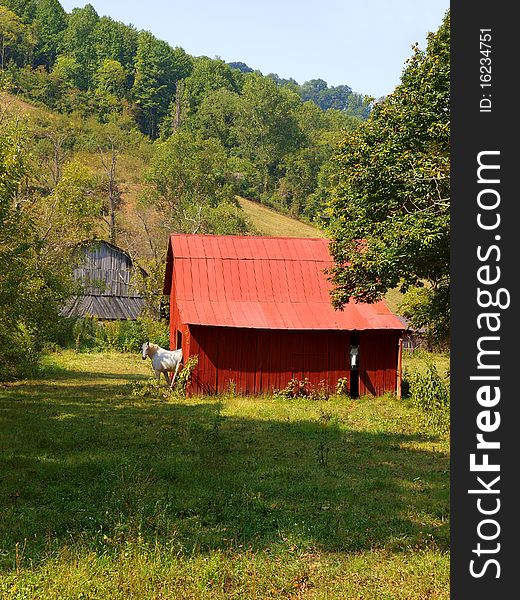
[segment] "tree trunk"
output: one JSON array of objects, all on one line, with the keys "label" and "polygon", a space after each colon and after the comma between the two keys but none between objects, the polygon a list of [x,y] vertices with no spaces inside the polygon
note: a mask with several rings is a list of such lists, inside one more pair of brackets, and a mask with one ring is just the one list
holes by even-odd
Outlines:
[{"label": "tree trunk", "polygon": [[112,143],[108,161],[102,149],[99,149],[102,163],[105,169],[108,181],[108,208],[109,216],[108,220],[109,230],[109,241],[115,244],[116,240],[116,213],[119,197],[119,193],[116,176],[117,160],[121,150]]},{"label": "tree trunk", "polygon": [[110,168],[108,172],[109,178],[109,222],[110,220],[109,229],[109,238],[111,243],[115,243],[116,239],[116,206],[118,197],[118,193],[116,179],[116,171],[117,155],[113,150],[112,152]]}]

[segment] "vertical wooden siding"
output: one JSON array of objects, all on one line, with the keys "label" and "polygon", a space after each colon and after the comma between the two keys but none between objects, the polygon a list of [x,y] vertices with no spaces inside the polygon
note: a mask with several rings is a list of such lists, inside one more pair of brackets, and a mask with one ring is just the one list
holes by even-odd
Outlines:
[{"label": "vertical wooden siding", "polygon": [[360,331],[359,370],[359,395],[380,395],[388,391],[392,392],[396,391],[397,379],[397,365],[399,332],[375,330],[376,331]]},{"label": "vertical wooden siding", "polygon": [[233,387],[238,393],[251,394],[270,393],[274,390],[284,388],[292,377],[300,379],[308,378],[315,387],[323,383],[330,391],[334,391],[339,378],[348,376],[349,364],[350,332],[326,331],[301,331],[241,329],[199,326],[189,326],[189,355],[198,354],[198,365],[193,376],[190,393],[214,393],[227,391]]},{"label": "vertical wooden siding", "polygon": [[82,282],[83,288],[83,295],[130,297],[141,297],[131,277],[134,269],[131,258],[123,251],[105,242],[99,242],[82,247],[77,251],[76,260],[77,264],[73,265],[73,278]]}]

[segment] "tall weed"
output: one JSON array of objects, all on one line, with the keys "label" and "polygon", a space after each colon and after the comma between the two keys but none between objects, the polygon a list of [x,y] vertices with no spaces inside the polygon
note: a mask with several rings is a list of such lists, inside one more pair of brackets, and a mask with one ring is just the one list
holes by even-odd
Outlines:
[{"label": "tall weed", "polygon": [[433,364],[429,364],[423,373],[416,371],[411,372],[407,377],[411,402],[421,411],[427,424],[434,430],[440,432],[445,432],[449,430],[450,418],[450,388],[448,375],[442,376]]}]

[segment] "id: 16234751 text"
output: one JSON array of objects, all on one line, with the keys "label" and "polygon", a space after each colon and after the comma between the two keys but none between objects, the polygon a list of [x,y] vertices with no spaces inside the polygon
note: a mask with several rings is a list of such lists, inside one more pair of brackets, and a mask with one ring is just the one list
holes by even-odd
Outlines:
[{"label": "id: 16234751 text", "polygon": [[481,92],[479,107],[481,113],[490,113],[492,110],[492,95],[491,91],[492,83],[492,33],[491,29],[480,29],[480,74],[479,76]]}]

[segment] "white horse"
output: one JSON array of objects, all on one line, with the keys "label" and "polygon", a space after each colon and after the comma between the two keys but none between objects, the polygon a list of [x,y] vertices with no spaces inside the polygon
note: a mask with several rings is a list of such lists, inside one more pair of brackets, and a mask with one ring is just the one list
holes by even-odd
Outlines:
[{"label": "white horse", "polygon": [[351,369],[357,369],[358,367],[359,351],[359,345],[352,345],[350,351],[350,365]]},{"label": "white horse", "polygon": [[[172,388],[183,358],[182,349],[172,350],[174,351],[167,350],[153,343],[147,341],[142,346],[142,359],[146,360],[146,356],[150,357],[153,369],[157,378],[157,382],[160,383],[161,372],[170,386]],[[169,372],[173,372],[173,376],[170,383],[168,375]]]}]

